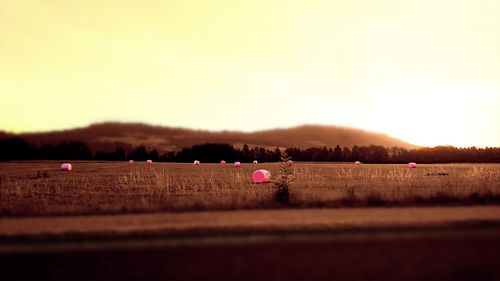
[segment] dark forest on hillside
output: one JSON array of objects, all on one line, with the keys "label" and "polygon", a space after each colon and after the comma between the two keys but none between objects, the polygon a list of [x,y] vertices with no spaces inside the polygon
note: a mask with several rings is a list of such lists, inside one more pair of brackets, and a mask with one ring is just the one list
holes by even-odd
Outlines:
[{"label": "dark forest on hillside", "polygon": [[213,162],[218,162],[223,159],[229,162],[235,161],[248,162],[255,160],[262,162],[278,162],[282,153],[286,153],[295,161],[330,162],[343,162],[360,161],[366,163],[407,163],[412,161],[422,163],[500,163],[500,148],[459,148],[448,146],[440,146],[431,148],[407,149],[395,147],[389,148],[375,145],[365,146],[354,146],[350,148],[337,146],[333,148],[322,147],[314,147],[305,149],[293,148],[271,150],[260,147],[251,148],[245,144],[242,149],[236,148],[229,144],[211,143],[196,145],[174,152],[159,154],[157,150],[148,150],[143,146],[138,146],[129,151],[119,148],[112,152],[102,152],[92,153],[87,144],[80,142],[63,142],[56,145],[46,145],[38,147],[19,138],[0,139],[0,161],[23,160],[98,160],[121,161],[131,159],[140,161],[149,160],[165,162],[191,162],[195,160],[208,163]]}]

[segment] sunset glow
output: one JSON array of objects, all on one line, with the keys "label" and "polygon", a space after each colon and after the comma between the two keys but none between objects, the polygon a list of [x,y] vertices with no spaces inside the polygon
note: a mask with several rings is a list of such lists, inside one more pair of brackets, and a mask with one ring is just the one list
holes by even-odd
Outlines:
[{"label": "sunset glow", "polygon": [[387,134],[417,145],[500,146],[500,1],[416,1],[407,0],[355,1],[281,1],[275,0],[221,1],[12,1],[0,1],[0,131],[19,132],[65,129],[106,121],[136,122],[198,129],[250,131],[307,124],[323,124],[348,126]]}]

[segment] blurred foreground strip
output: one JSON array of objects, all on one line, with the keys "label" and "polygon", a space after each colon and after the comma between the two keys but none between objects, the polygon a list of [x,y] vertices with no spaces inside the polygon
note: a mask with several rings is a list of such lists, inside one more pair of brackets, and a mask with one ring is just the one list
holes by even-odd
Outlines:
[{"label": "blurred foreground strip", "polygon": [[10,218],[0,218],[0,240],[23,239],[36,239],[92,237],[128,237],[126,236],[219,234],[293,232],[309,232],[382,229],[444,228],[462,225],[472,225],[478,227],[482,225],[500,225],[500,206],[472,206],[470,207],[431,207],[409,208],[375,208],[345,209],[304,209],[215,211],[195,212],[110,215],[36,217]]}]

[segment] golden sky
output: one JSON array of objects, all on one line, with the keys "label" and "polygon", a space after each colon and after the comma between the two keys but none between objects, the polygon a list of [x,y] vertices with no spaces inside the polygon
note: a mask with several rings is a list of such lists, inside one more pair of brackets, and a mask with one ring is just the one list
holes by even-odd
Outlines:
[{"label": "golden sky", "polygon": [[379,0],[375,1],[267,0],[92,1],[2,0],[0,6],[0,129],[13,132],[42,131],[77,127],[104,121],[140,122],[200,129],[248,131],[315,123],[349,126],[388,134],[418,145],[500,146],[500,1],[492,0]]}]

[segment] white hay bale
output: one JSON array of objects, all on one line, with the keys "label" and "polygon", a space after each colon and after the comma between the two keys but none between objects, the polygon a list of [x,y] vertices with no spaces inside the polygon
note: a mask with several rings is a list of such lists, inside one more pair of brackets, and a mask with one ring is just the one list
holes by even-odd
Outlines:
[{"label": "white hay bale", "polygon": [[154,162],[152,160],[148,160],[145,162],[149,165],[150,165]]},{"label": "white hay bale", "polygon": [[68,163],[63,163],[62,165],[61,163],[60,169],[63,171],[71,171],[72,169],[72,164]]},{"label": "white hay bale", "polygon": [[128,163],[129,165],[133,165],[134,164],[134,160],[129,160]]},{"label": "white hay bale", "polygon": [[418,165],[414,162],[410,162],[408,165],[408,168],[416,168],[417,166]]},{"label": "white hay bale", "polygon": [[258,164],[258,162],[259,161],[255,160],[254,159],[253,164]]},{"label": "white hay bale", "polygon": [[267,183],[271,181],[271,174],[269,171],[262,169],[258,169],[260,170],[257,170],[252,173],[252,182],[255,183]]},{"label": "white hay bale", "polygon": [[196,160],[193,162],[193,165],[200,165],[200,161]]},{"label": "white hay bale", "polygon": [[241,163],[239,162],[235,162],[233,166],[236,167],[241,167]]},{"label": "white hay bale", "polygon": [[225,165],[226,163],[226,161],[225,160],[221,160],[220,163],[221,165]]},{"label": "white hay bale", "polygon": [[359,161],[355,161],[355,163],[353,164],[357,165],[361,165],[361,162]]}]

